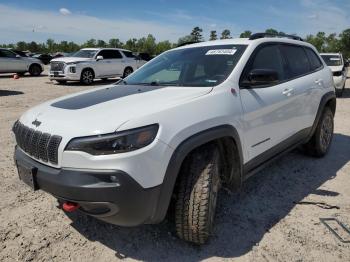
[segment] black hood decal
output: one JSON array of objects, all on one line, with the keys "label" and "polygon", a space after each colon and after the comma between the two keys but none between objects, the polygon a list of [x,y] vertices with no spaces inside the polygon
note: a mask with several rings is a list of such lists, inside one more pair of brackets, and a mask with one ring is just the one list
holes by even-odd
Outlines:
[{"label": "black hood decal", "polygon": [[51,104],[51,106],[63,109],[74,110],[81,109],[92,106],[109,101],[123,97],[140,93],[148,92],[160,89],[166,86],[147,86],[125,85],[115,85],[117,86],[112,86],[99,90],[71,97]]}]

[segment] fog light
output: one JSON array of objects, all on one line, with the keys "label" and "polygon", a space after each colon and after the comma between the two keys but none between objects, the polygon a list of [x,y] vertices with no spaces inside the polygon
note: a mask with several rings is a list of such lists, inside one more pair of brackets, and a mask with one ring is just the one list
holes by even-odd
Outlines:
[{"label": "fog light", "polygon": [[72,73],[76,73],[76,67],[70,67],[70,72]]}]

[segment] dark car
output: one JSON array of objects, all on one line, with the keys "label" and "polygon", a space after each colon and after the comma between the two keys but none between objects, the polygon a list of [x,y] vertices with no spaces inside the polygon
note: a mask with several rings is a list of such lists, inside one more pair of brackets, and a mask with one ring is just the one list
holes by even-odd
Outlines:
[{"label": "dark car", "polygon": [[13,52],[22,57],[28,57],[26,53],[22,51],[18,50],[12,50]]},{"label": "dark car", "polygon": [[33,57],[38,59],[42,61],[42,63],[46,65],[49,64],[53,57],[51,55],[47,54],[37,54],[33,56]]}]

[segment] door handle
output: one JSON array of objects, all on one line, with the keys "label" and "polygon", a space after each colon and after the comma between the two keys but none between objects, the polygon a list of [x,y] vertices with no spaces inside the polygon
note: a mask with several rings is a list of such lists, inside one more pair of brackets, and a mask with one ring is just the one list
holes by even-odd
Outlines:
[{"label": "door handle", "polygon": [[292,95],[291,94],[294,89],[292,88],[288,88],[284,90],[283,90],[282,94],[288,96]]},{"label": "door handle", "polygon": [[323,82],[323,80],[321,79],[317,79],[316,81],[315,79],[315,84],[322,86]]}]

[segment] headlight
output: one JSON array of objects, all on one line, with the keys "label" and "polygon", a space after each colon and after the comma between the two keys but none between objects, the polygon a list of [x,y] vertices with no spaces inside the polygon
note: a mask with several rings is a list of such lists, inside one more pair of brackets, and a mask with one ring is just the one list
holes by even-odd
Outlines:
[{"label": "headlight", "polygon": [[94,155],[106,155],[127,152],[133,151],[141,148],[151,144],[154,140],[157,134],[159,126],[158,124],[153,124],[155,125],[151,125],[139,128],[110,134],[94,136],[77,138],[71,140],[68,144],[65,149],[67,151],[82,151]]}]

